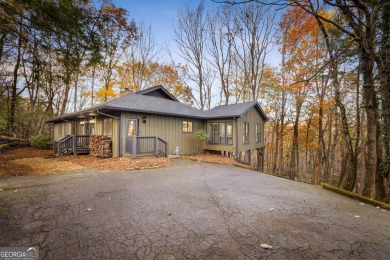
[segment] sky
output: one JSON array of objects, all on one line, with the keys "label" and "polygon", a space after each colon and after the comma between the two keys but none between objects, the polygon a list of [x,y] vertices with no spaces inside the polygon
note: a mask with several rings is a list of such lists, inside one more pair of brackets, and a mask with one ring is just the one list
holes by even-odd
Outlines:
[{"label": "sky", "polygon": [[114,3],[118,6],[122,7],[129,11],[129,17],[134,19],[137,24],[143,22],[144,22],[146,26],[151,25],[153,32],[157,42],[161,44],[172,42],[172,29],[173,23],[176,18],[177,12],[180,8],[184,7],[187,1],[185,0],[118,0],[114,0]]},{"label": "sky", "polygon": [[[174,56],[178,56],[174,54],[175,44],[173,37],[173,25],[177,18],[177,12],[188,4],[195,5],[200,1],[194,0],[112,0],[116,6],[124,8],[129,11],[129,17],[135,20],[136,23],[144,22],[146,26],[151,26],[157,43],[162,47],[167,46],[172,50]],[[280,59],[280,54],[275,47],[268,56],[267,59],[267,63],[274,67],[278,66]],[[219,4],[215,3],[210,0],[203,0],[207,8],[218,8]],[[160,58],[164,59],[164,55]]]}]

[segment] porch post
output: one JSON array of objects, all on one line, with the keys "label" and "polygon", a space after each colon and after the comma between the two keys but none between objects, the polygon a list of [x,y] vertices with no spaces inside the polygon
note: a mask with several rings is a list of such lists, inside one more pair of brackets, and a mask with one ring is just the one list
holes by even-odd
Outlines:
[{"label": "porch post", "polygon": [[165,155],[168,159],[168,142],[166,142],[165,149]]},{"label": "porch post", "polygon": [[159,145],[158,140],[158,136],[155,136],[155,155],[158,156]]},{"label": "porch post", "polygon": [[74,155],[77,155],[77,140],[76,135],[72,135],[72,151]]},{"label": "porch post", "polygon": [[133,159],[135,159],[137,154],[137,136],[134,136],[132,139],[132,155]]}]

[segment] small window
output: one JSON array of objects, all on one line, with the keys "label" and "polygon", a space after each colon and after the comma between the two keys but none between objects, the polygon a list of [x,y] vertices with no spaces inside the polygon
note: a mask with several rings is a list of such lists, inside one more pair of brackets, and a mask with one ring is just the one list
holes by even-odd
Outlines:
[{"label": "small window", "polygon": [[249,144],[249,122],[244,122],[243,125],[243,144]]},{"label": "small window", "polygon": [[257,123],[256,126],[256,143],[261,143],[261,135],[262,125],[259,123]]},{"label": "small window", "polygon": [[107,118],[103,120],[103,135],[104,135],[111,138],[112,137],[113,127],[112,120],[113,122],[112,118],[107,119]]},{"label": "small window", "polygon": [[233,126],[232,122],[227,122],[226,125],[226,133],[227,143],[228,145],[232,145],[233,143]]},{"label": "small window", "polygon": [[193,132],[192,125],[192,121],[183,121],[183,133],[191,133]]},{"label": "small window", "polygon": [[223,145],[227,144],[226,143],[226,127],[225,129],[226,124],[224,123],[219,123],[219,143]]}]

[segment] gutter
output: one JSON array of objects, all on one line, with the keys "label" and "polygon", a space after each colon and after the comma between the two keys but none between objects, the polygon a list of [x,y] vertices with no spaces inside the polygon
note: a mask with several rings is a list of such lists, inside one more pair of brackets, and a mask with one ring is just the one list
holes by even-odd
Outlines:
[{"label": "gutter", "polygon": [[99,115],[102,115],[116,119],[120,119],[119,118],[105,113],[101,112],[100,113],[98,108],[96,111]]}]

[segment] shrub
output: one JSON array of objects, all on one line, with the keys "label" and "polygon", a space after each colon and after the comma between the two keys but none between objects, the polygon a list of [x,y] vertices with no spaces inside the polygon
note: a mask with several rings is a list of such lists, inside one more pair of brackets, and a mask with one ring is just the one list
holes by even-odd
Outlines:
[{"label": "shrub", "polygon": [[209,139],[209,137],[208,133],[203,130],[199,130],[195,132],[194,131],[194,136],[197,140],[198,153],[200,150],[200,144],[204,141],[208,139]]},{"label": "shrub", "polygon": [[7,144],[0,144],[0,151],[6,150],[7,149],[11,147]]},{"label": "shrub", "polygon": [[36,136],[32,136],[29,141],[30,145],[30,146],[42,149],[48,149],[50,145],[49,143],[51,138],[47,135],[34,135]]}]

